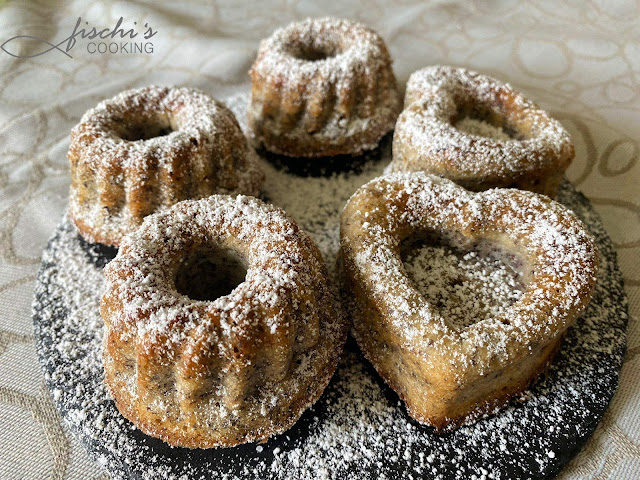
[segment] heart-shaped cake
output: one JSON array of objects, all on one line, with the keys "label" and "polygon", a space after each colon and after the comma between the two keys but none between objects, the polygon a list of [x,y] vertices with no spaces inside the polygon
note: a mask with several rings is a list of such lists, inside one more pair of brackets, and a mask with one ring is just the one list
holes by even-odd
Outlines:
[{"label": "heart-shaped cake", "polygon": [[[423,173],[400,173],[374,179],[359,189],[347,203],[341,218],[341,259],[345,298],[350,307],[354,334],[362,351],[379,373],[404,401],[412,417],[439,430],[448,430],[501,406],[527,388],[546,369],[559,348],[567,328],[578,318],[589,303],[597,279],[598,255],[594,240],[580,220],[567,208],[542,195],[513,189],[496,189],[474,194],[448,180]],[[517,273],[522,289],[513,302],[504,308],[468,324],[459,325],[419,291],[402,261],[402,251],[407,242],[415,242],[417,237],[425,245],[442,245],[466,252],[489,251]]]}]

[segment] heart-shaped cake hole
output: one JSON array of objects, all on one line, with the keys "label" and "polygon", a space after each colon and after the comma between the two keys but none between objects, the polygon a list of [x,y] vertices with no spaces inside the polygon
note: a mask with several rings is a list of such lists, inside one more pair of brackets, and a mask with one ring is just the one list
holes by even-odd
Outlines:
[{"label": "heart-shaped cake hole", "polygon": [[404,267],[415,288],[423,297],[441,316],[447,319],[452,328],[459,331],[479,321],[505,314],[508,308],[520,299],[525,289],[523,262],[519,256],[502,248],[496,243],[484,241],[466,245],[455,239],[444,239],[421,232],[403,241],[400,249]]},{"label": "heart-shaped cake hole", "polygon": [[[450,429],[501,406],[527,388],[548,367],[566,331],[588,305],[597,279],[598,257],[594,239],[573,212],[543,195],[512,189],[494,189],[479,193],[470,192],[450,181],[421,172],[396,174],[375,179],[359,189],[347,203],[341,218],[341,256],[343,288],[353,321],[353,332],[362,351],[386,381],[406,403],[410,416],[439,430]],[[488,302],[470,322],[456,305],[456,288],[462,287],[468,304]],[[492,281],[466,286],[469,279],[491,277]],[[420,249],[406,247],[419,236]],[[490,303],[500,298],[505,301],[499,308]],[[423,265],[420,275],[413,271],[419,262]],[[462,271],[468,272],[459,282],[455,277]],[[425,280],[428,291],[421,291]],[[492,284],[498,291],[491,295]]]}]

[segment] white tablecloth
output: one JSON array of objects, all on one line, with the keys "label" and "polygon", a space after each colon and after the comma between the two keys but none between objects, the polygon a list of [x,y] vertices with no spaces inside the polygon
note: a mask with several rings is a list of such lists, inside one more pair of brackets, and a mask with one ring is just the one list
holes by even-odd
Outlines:
[{"label": "white tablecloth", "polygon": [[[371,25],[385,38],[395,62],[395,72],[402,85],[412,71],[429,64],[451,64],[467,66],[512,82],[560,119],[573,135],[577,156],[567,175],[591,200],[615,243],[631,306],[627,357],[617,395],[593,438],[562,475],[567,479],[637,479],[640,475],[640,385],[638,320],[640,303],[640,4],[634,1],[554,2],[531,1],[469,2],[460,0],[430,2],[357,0],[335,2],[265,1],[244,5],[238,2],[113,2],[92,0],[64,2],[24,1],[0,2],[0,43],[20,35],[33,35],[56,45],[70,35],[80,15],[87,33],[92,26],[113,28],[121,16],[125,29],[135,27],[139,34],[134,40],[116,41],[117,53],[89,53],[103,48],[98,41],[77,37],[75,46],[66,52],[67,43],[39,56],[20,59],[0,50],[0,363],[0,479],[78,479],[107,478],[66,430],[44,387],[33,341],[30,307],[36,273],[42,249],[65,210],[69,178],[66,156],[69,131],[86,109],[123,89],[152,83],[196,86],[219,98],[248,87],[248,71],[260,39],[269,35],[276,27],[297,19],[328,14],[356,19]],[[4,43],[3,49],[17,56],[34,55],[50,47],[35,40],[22,38]],[[152,43],[153,53],[130,53],[139,47],[120,43]],[[143,39],[145,21],[157,33],[147,41]]]}]

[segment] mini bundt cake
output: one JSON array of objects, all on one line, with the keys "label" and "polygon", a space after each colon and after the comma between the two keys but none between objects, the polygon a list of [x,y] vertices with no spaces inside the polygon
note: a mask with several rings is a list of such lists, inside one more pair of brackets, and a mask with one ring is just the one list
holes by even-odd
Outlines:
[{"label": "mini bundt cake", "polygon": [[496,187],[513,187],[532,191],[554,197],[565,171],[574,157],[574,148],[568,133],[561,124],[509,85],[488,76],[452,66],[433,66],[414,72],[408,81],[404,108],[395,127],[393,143],[393,160],[388,172],[401,171],[423,171],[448,178],[468,189],[478,191]]},{"label": "mini bundt cake", "polygon": [[[341,262],[343,270],[344,296],[353,320],[353,331],[360,348],[379,373],[404,401],[412,417],[439,430],[448,430],[501,406],[524,390],[546,369],[560,345],[567,328],[579,317],[590,301],[597,277],[598,255],[594,240],[580,220],[568,209],[543,195],[514,189],[494,189],[474,194],[446,179],[421,172],[394,174],[372,180],[353,195],[343,211],[341,222]],[[502,257],[505,264],[522,276],[522,291],[516,300],[509,299],[502,309],[461,325],[442,313],[442,305],[430,303],[409,275],[401,257],[405,243],[417,237],[428,247],[443,245],[459,249],[465,256],[483,250]],[[441,296],[454,296],[459,290],[461,276],[453,274],[450,289]],[[471,298],[459,308],[471,308],[482,298],[471,292]],[[427,268],[435,268],[436,256],[428,249]],[[496,300],[489,294],[489,302]]]},{"label": "mini bundt cake", "polygon": [[261,43],[257,57],[250,71],[252,82],[251,99],[248,111],[248,122],[255,144],[275,153],[293,157],[320,157],[347,154],[355,155],[375,148],[384,135],[392,130],[402,105],[392,68],[392,62],[383,40],[373,31],[364,25],[346,20],[327,18],[305,20],[276,31],[272,36]]},{"label": "mini bundt cake", "polygon": [[264,439],[289,428],[322,393],[336,367],[346,336],[346,323],[321,254],[312,239],[283,211],[252,197],[216,195],[204,199],[180,202],[166,211],[147,217],[140,228],[125,238],[115,259],[105,267],[106,288],[100,307],[105,324],[104,351],[105,381],[120,412],[146,433],[174,445],[194,448],[225,447]]},{"label": "mini bundt cake", "polygon": [[219,102],[199,91],[187,88],[172,88],[151,86],[123,92],[86,113],[72,131],[68,157],[71,169],[70,216],[82,236],[89,241],[118,246],[124,236],[139,226],[145,216],[168,207],[182,200],[205,197],[215,193],[258,195],[264,176],[256,162],[256,158],[231,111]]}]

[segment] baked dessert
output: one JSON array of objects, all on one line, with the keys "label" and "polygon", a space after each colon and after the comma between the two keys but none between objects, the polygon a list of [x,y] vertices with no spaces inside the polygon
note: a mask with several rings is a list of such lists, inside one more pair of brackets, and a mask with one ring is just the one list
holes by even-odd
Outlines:
[{"label": "baked dessert", "polygon": [[[420,172],[394,174],[372,180],[357,191],[345,207],[341,221],[341,258],[345,296],[353,321],[353,333],[362,351],[380,374],[402,399],[412,417],[441,431],[451,429],[503,405],[511,398],[521,393],[546,369],[560,345],[565,332],[587,306],[595,286],[598,268],[598,258],[594,239],[571,211],[545,196],[514,189],[494,189],[474,194],[446,179]],[[417,238],[427,245],[444,245],[468,252],[485,250],[502,257],[521,277],[523,289],[518,299],[496,315],[488,315],[466,325],[459,325],[441,313],[440,305],[429,303],[410,279],[401,257],[404,244]]]},{"label": "baked dessert", "polygon": [[392,68],[392,62],[383,40],[371,29],[359,23],[341,19],[323,18],[297,22],[277,31],[261,43],[257,57],[249,73],[252,80],[251,98],[248,110],[248,122],[254,143],[274,153],[295,157],[319,157],[346,154],[355,155],[375,148],[384,135],[392,130],[401,108],[401,101]]},{"label": "baked dessert", "polygon": [[395,127],[393,142],[393,159],[388,172],[403,171],[423,171],[448,178],[468,189],[478,191],[496,187],[512,187],[555,196],[565,171],[574,157],[574,148],[569,135],[562,125],[509,85],[488,76],[464,69],[448,66],[432,66],[415,72],[411,75],[407,85],[404,108]]},{"label": "baked dessert", "polygon": [[205,199],[181,202],[169,210],[147,217],[139,229],[125,238],[115,259],[105,267],[106,289],[101,302],[101,315],[105,322],[104,345],[105,382],[120,412],[146,433],[174,445],[194,448],[225,447],[264,439],[288,429],[322,393],[335,368],[346,337],[346,323],[317,245],[281,210],[252,197],[214,195]]},{"label": "baked dessert", "polygon": [[68,157],[71,169],[70,216],[82,236],[89,241],[118,246],[124,236],[139,226],[145,216],[168,207],[182,200],[205,197],[215,193],[258,195],[264,176],[257,163],[255,153],[249,146],[233,114],[222,103],[195,89],[150,86],[123,92],[111,99],[102,102],[86,113],[72,131]]}]

